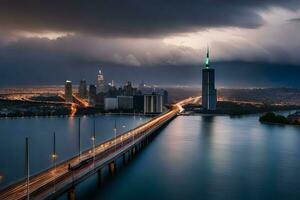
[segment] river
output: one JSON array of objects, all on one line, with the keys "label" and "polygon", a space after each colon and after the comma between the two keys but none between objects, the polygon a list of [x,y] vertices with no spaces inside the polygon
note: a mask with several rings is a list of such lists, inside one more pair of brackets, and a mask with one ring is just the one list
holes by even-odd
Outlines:
[{"label": "river", "polygon": [[[265,125],[258,122],[258,116],[253,115],[240,118],[232,118],[225,116],[206,117],[202,116],[179,116],[163,129],[153,142],[142,151],[131,163],[119,170],[116,176],[101,188],[97,187],[97,179],[95,175],[78,186],[76,190],[77,199],[101,200],[138,199],[148,200],[159,199],[169,200],[194,199],[208,200],[233,199],[263,199],[282,199],[300,199],[300,126]],[[66,199],[64,195],[61,199]]]},{"label": "river", "polygon": [[[0,185],[0,189],[24,177],[25,175],[25,138],[29,137],[30,159],[30,173],[34,174],[52,166],[51,156],[53,145],[53,132],[56,131],[56,149],[58,157],[57,160],[58,163],[74,156],[79,152],[78,143],[78,118],[70,117],[37,117],[29,118],[26,117],[22,118],[4,118],[0,119],[0,150],[1,154],[0,159],[0,175],[4,177]],[[96,143],[98,144],[115,136],[113,130],[116,121],[117,130],[117,134],[125,132],[150,119],[149,117],[141,116],[117,115],[98,115],[96,116],[85,116],[80,118],[81,134],[81,150],[91,148],[92,144],[93,123],[95,118],[96,130]]]},{"label": "river", "polygon": [[[94,175],[76,187],[76,199],[93,200],[144,199],[142,200],[164,199],[168,200],[191,199],[213,200],[226,199],[300,199],[300,126],[261,124],[258,120],[258,115],[249,116],[232,118],[227,116],[178,116],[163,129],[157,137],[126,166],[118,166],[116,176],[105,181],[101,188],[97,183],[97,175]],[[76,120],[67,118],[38,118],[32,119],[0,120],[1,140],[1,172],[6,172],[12,176],[11,180],[24,174],[22,170],[24,159],[24,136],[29,135],[32,139],[32,159],[39,157],[39,159],[32,161],[33,170],[41,169],[50,163],[49,157],[51,150],[51,132],[56,130],[60,137],[58,144],[59,159],[66,158],[77,152],[76,143],[72,142],[76,139],[77,131]],[[98,142],[112,136],[113,121],[117,118],[119,129],[122,129],[122,124],[127,124],[126,128],[132,127],[148,119],[129,116],[101,116],[97,118]],[[90,147],[89,136],[92,130],[92,119],[87,117],[82,119],[82,134],[87,136],[82,141],[84,147]],[[66,199],[66,194],[58,199]]]}]

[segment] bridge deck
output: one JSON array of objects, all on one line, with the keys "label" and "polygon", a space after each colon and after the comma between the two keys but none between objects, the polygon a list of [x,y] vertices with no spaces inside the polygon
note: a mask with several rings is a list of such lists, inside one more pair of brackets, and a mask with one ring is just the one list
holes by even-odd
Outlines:
[{"label": "bridge deck", "polygon": [[[103,167],[128,151],[134,146],[142,141],[146,137],[152,133],[174,117],[182,109],[181,106],[194,101],[194,98],[189,98],[176,104],[167,112],[162,114],[139,126],[112,139],[106,141],[96,146],[95,149],[90,149],[82,153],[80,157],[76,156],[56,166],[30,177],[29,186],[30,190],[29,190],[31,199],[43,199],[55,196],[63,192],[68,188],[75,184],[82,181],[89,176],[93,174]],[[27,184],[25,179],[24,179],[0,191],[0,200],[8,200],[25,199],[27,194]],[[69,170],[69,163],[73,166],[84,160],[89,159],[92,158],[92,161],[81,167],[75,170]]]}]

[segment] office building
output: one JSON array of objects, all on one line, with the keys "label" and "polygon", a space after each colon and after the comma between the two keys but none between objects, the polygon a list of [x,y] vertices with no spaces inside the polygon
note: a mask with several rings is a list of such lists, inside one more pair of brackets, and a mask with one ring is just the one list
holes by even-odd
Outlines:
[{"label": "office building", "polygon": [[133,97],[133,109],[135,113],[144,113],[144,96],[142,95],[136,95],[134,96]]},{"label": "office building", "polygon": [[105,92],[105,88],[104,77],[101,70],[99,70],[99,74],[97,76],[97,93],[103,93]]},{"label": "office building", "polygon": [[101,93],[103,92],[99,93],[96,95],[96,107],[101,108],[99,109],[104,109],[104,101],[105,93]]},{"label": "office building", "polygon": [[202,69],[202,107],[206,110],[216,110],[217,98],[217,92],[215,88],[215,70],[209,66],[209,50],[208,48],[206,58],[205,67],[206,68]]},{"label": "office building", "polygon": [[65,85],[65,98],[66,102],[71,102],[73,101],[72,94],[72,82],[68,80],[66,80]]},{"label": "office building", "polygon": [[96,104],[96,86],[94,85],[89,85],[89,93],[88,97],[89,103],[90,105],[95,106]]},{"label": "office building", "polygon": [[118,99],[116,98],[111,98],[107,97],[109,98],[104,98],[104,110],[106,111],[110,111],[117,110],[118,108]]},{"label": "office building", "polygon": [[86,81],[85,80],[81,80],[79,84],[78,91],[79,96],[82,98],[87,98],[87,88]]},{"label": "office building", "polygon": [[163,96],[159,94],[156,94],[152,93],[154,94],[144,95],[144,113],[153,114],[157,113],[161,113],[163,110]]},{"label": "office building", "polygon": [[133,96],[136,92],[136,88],[134,88],[133,89],[132,84],[129,80],[128,82],[126,82],[125,86],[123,88],[123,95],[126,96]]},{"label": "office building", "polygon": [[119,110],[123,110],[128,111],[133,109],[133,96],[117,96],[118,102],[118,108]]}]

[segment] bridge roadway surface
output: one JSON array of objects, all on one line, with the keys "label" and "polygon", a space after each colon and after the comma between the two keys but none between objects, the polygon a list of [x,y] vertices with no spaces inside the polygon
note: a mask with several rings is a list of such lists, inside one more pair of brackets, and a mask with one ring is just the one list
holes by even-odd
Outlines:
[{"label": "bridge roadway surface", "polygon": [[[106,141],[96,146],[83,152],[80,156],[78,155],[57,165],[39,173],[31,176],[29,180],[29,188],[30,199],[41,199],[50,198],[56,196],[60,193],[65,192],[68,187],[82,181],[89,176],[95,173],[104,166],[112,162],[117,158],[132,149],[135,145],[140,143],[144,138],[175,117],[178,113],[182,111],[182,106],[191,103],[195,103],[198,97],[191,97],[172,105],[170,110],[129,131],[117,136],[117,137]],[[25,177],[24,179],[5,188],[0,193],[0,200],[10,200],[27,199],[27,183]],[[75,170],[71,171],[69,169],[69,164],[73,166],[84,160],[92,158],[92,161],[85,165]]]}]

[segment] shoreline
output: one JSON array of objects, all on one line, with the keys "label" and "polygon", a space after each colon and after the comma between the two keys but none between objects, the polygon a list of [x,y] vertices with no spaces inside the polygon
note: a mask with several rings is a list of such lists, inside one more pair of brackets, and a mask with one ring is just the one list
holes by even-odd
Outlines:
[{"label": "shoreline", "polygon": [[22,116],[4,116],[6,117],[0,116],[0,120],[7,119],[12,119],[29,118],[75,118],[89,116],[93,116],[108,115],[112,115],[118,116],[116,115],[123,116],[135,116],[140,117],[138,116],[145,117],[153,117],[159,114],[145,114],[141,113],[137,114],[131,113],[97,113],[93,114],[81,114],[73,116],[69,115],[34,115],[30,116],[26,115]]}]

